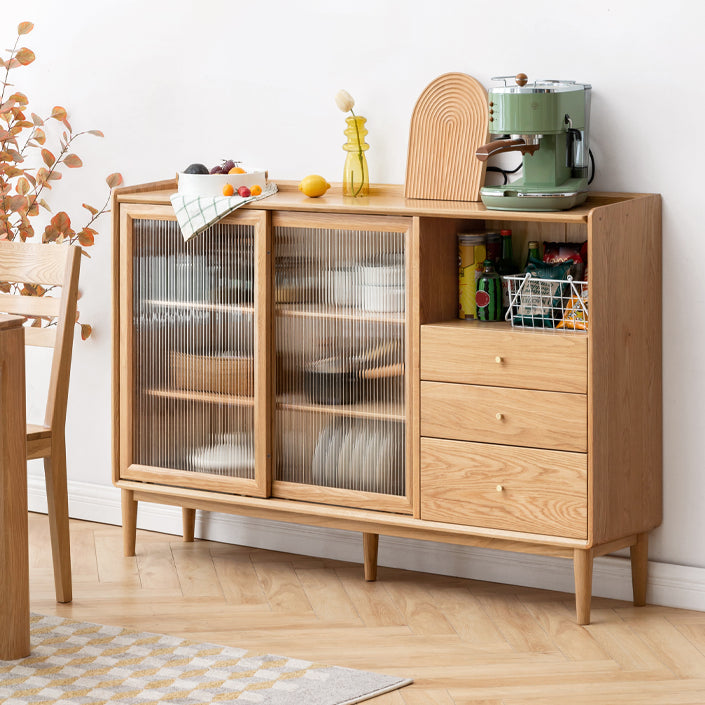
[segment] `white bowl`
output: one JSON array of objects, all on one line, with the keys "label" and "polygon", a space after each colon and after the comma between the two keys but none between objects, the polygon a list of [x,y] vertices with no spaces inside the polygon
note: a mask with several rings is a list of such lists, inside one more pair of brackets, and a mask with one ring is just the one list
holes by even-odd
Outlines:
[{"label": "white bowl", "polygon": [[344,267],[331,270],[332,274],[332,283],[333,303],[339,306],[355,306],[357,303],[357,293],[355,283],[356,268],[352,267]]},{"label": "white bowl", "polygon": [[404,267],[403,266],[365,266],[361,267],[363,285],[377,286],[404,287]]},{"label": "white bowl", "polygon": [[237,195],[237,189],[242,186],[250,188],[254,185],[260,185],[264,190],[267,180],[267,172],[263,170],[255,170],[240,174],[194,174],[178,173],[178,192],[183,195],[204,196],[222,196],[223,187],[227,184],[231,184]]},{"label": "white bowl", "polygon": [[360,288],[361,292],[362,304],[363,309],[370,312],[397,312],[404,311],[405,307],[405,287],[379,286],[375,286],[367,285]]},{"label": "white bowl", "polygon": [[363,285],[382,286],[389,286],[404,287],[405,274],[404,255],[399,253],[383,254],[362,263],[361,272]]}]

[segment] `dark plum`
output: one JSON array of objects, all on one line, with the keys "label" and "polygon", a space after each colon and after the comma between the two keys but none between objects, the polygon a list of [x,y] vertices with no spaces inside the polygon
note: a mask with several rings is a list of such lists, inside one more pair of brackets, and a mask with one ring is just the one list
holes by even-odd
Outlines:
[{"label": "dark plum", "polygon": [[204,165],[199,163],[193,163],[187,167],[184,171],[184,173],[191,174],[209,174],[208,168]]},{"label": "dark plum", "polygon": [[233,160],[229,159],[224,161],[223,166],[222,164],[223,173],[227,173],[233,168],[237,165],[236,164]]},{"label": "dark plum", "polygon": [[220,166],[215,166],[210,170],[210,174],[220,174],[224,173],[222,167]]}]

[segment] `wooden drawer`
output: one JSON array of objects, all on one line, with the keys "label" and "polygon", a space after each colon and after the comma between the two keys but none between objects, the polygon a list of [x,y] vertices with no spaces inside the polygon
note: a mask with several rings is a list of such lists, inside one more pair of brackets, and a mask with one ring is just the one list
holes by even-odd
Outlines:
[{"label": "wooden drawer", "polygon": [[587,392],[587,335],[562,333],[551,331],[513,330],[502,324],[482,324],[470,321],[460,321],[421,326],[421,379],[425,380],[582,393]]},{"label": "wooden drawer", "polygon": [[573,538],[587,538],[587,458],[586,454],[524,448],[520,449],[495,445],[421,438],[421,519]]},{"label": "wooden drawer", "polygon": [[485,386],[421,382],[421,435],[440,438],[583,452],[587,452],[587,395]]}]

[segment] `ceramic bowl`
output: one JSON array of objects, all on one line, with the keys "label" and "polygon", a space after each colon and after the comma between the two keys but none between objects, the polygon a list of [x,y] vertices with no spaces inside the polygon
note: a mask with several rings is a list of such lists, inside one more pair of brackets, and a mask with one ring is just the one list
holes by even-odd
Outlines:
[{"label": "ceramic bowl", "polygon": [[366,285],[360,288],[363,309],[370,312],[399,312],[404,310],[405,306],[405,290],[403,287]]},{"label": "ceramic bowl", "polygon": [[404,256],[401,254],[385,254],[364,262],[361,268],[361,281],[363,285],[376,286],[399,287],[403,287],[405,282]]}]

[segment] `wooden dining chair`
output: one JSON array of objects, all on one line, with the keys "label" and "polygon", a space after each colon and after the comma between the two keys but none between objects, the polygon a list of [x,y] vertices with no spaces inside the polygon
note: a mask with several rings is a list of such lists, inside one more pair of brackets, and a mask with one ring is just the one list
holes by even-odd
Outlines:
[{"label": "wooden dining chair", "polygon": [[0,312],[35,317],[39,316],[49,318],[57,324],[46,327],[25,327],[25,342],[27,346],[53,347],[53,353],[44,425],[27,424],[27,460],[43,458],[45,475],[56,597],[58,602],[71,602],[72,590],[66,465],[65,428],[67,402],[76,310],[81,251],[80,247],[55,244],[34,244],[0,241],[0,282],[9,282],[41,285],[46,288],[61,286],[60,296],[46,296],[40,297],[0,293]]}]

